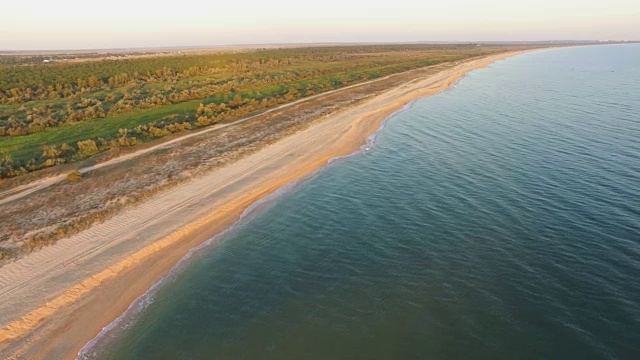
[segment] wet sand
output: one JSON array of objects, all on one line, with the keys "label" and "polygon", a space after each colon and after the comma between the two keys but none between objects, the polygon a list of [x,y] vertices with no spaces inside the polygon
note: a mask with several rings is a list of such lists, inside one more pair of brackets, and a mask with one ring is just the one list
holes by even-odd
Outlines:
[{"label": "wet sand", "polygon": [[435,94],[452,86],[467,72],[522,52],[511,52],[467,61],[436,74],[401,85],[359,105],[333,114],[316,124],[234,163],[176,187],[83,232],[17,261],[0,268],[0,302],[3,308],[0,317],[0,357],[41,359],[74,358],[79,350],[165,274],[190,250],[236,222],[247,207],[284,186],[310,175],[333,158],[350,154],[361,148],[369,136],[376,132],[387,117],[414,99]]}]

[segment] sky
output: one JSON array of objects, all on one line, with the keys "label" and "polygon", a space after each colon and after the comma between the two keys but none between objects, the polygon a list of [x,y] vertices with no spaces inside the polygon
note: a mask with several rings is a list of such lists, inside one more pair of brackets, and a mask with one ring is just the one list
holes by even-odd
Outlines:
[{"label": "sky", "polygon": [[162,0],[150,1],[128,0],[89,1],[85,0],[38,0],[22,1],[9,0],[0,2],[0,50],[35,50],[92,49],[179,46],[331,42],[374,42],[532,40],[640,40],[640,0],[488,0],[482,1],[460,0],[359,0],[324,0],[318,1],[292,0]]}]

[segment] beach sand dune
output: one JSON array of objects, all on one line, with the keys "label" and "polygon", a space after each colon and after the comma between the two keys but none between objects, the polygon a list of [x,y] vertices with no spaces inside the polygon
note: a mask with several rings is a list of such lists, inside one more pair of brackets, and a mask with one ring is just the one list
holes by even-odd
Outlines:
[{"label": "beach sand dune", "polygon": [[518,53],[511,52],[468,61],[439,73],[404,84],[354,107],[336,112],[314,125],[236,162],[182,184],[83,232],[17,261],[0,268],[0,358],[28,358],[32,359],[75,358],[79,349],[122,313],[135,299],[146,291],[191,249],[234,223],[251,204],[287,185],[308,176],[333,158],[350,154],[361,148],[369,136],[376,132],[387,117],[414,99],[435,94],[451,86],[469,71]]}]

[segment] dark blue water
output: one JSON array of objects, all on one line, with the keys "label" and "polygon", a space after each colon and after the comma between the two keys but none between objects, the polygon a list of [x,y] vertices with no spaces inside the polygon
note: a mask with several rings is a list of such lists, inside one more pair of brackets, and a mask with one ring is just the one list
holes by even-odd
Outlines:
[{"label": "dark blue water", "polygon": [[205,250],[153,296],[153,302],[109,344],[99,358],[118,359],[640,359],[640,45],[625,45],[545,50],[514,57],[469,74],[454,88],[434,97],[422,99],[390,119],[371,150],[362,155],[337,162],[236,229],[220,246]]}]

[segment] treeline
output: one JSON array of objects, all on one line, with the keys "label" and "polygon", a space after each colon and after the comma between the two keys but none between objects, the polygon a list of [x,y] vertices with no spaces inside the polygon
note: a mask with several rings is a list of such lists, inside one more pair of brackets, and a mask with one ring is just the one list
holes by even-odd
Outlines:
[{"label": "treeline", "polygon": [[[135,81],[151,82],[156,81],[173,81],[222,72],[235,72],[260,71],[310,62],[332,62],[359,59],[364,54],[375,53],[383,62],[389,54],[405,53],[423,55],[427,52],[435,52],[441,54],[448,52],[460,52],[465,46],[452,46],[398,45],[394,46],[349,47],[330,47],[262,50],[238,53],[196,54],[187,54],[77,62],[41,63],[19,66],[2,65],[10,62],[11,56],[0,56],[5,61],[0,61],[0,104],[18,104],[30,101],[65,98],[101,90],[107,90]],[[34,55],[33,59],[41,60],[48,56]],[[85,54],[80,56],[92,57],[100,54]]]},{"label": "treeline", "polygon": [[[287,85],[296,81],[315,78],[342,72],[354,71],[360,67],[361,63],[338,63],[339,66],[327,66],[319,68],[296,68],[285,71],[267,72],[268,68],[277,67],[282,63],[268,59],[260,64],[237,62],[229,65],[237,75],[229,77],[203,76],[208,71],[198,68],[190,68],[186,70],[186,80],[182,79],[185,74],[178,74],[167,68],[157,70],[153,81],[159,83],[160,89],[146,86],[151,77],[141,78],[124,74],[109,79],[109,84],[105,85],[101,80],[92,76],[85,82],[78,81],[78,87],[85,96],[65,101],[50,101],[45,104],[31,107],[21,106],[8,111],[0,111],[0,136],[13,136],[24,135],[43,131],[48,128],[80,121],[106,117],[154,107],[205,98],[230,92],[273,85]],[[127,86],[116,91],[108,92],[112,87]],[[93,97],[90,93],[100,91],[102,95]],[[62,97],[66,94],[66,89],[60,86]],[[192,79],[199,76],[203,77],[198,80]],[[76,96],[69,90],[69,96]],[[309,56],[304,59],[309,60],[314,57]],[[57,89],[51,89],[55,94]],[[16,97],[21,99],[23,94]]]},{"label": "treeline", "polygon": [[243,55],[221,54],[168,56],[128,59],[32,65],[28,66],[10,66],[0,67],[0,104],[17,104],[37,100],[68,98],[77,95],[103,90],[109,90],[135,81],[152,82],[178,81],[193,77],[225,72],[262,71],[287,66],[306,61],[335,61],[345,57],[345,55],[308,52],[294,53],[283,51],[243,53]]},{"label": "treeline", "polygon": [[[249,88],[258,88],[276,84],[284,85],[304,79],[309,79],[357,69],[362,63],[337,62],[338,55],[330,53],[322,55],[309,55],[276,59],[261,58],[253,61],[246,59],[236,59],[226,64],[224,68],[191,66],[180,72],[176,71],[165,66],[145,74],[124,72],[106,79],[101,79],[92,74],[86,79],[78,79],[73,83],[50,85],[39,84],[23,88],[13,88],[0,93],[0,103],[15,104],[4,109],[0,108],[0,136],[19,136],[43,131],[48,128],[150,108],[209,97],[235,91],[242,91]],[[331,64],[317,68],[306,66],[294,66],[295,63],[312,61]]]},{"label": "treeline", "polygon": [[187,90],[182,86],[171,84],[166,85],[161,89],[148,89],[143,85],[96,97],[82,97],[76,100],[64,102],[57,102],[31,107],[21,106],[10,114],[0,115],[0,136],[13,136],[24,135],[43,131],[48,128],[93,119],[128,113],[133,111],[146,109],[219,95],[231,92],[263,87],[271,85],[287,85],[296,81],[322,76],[326,71],[310,71],[292,72],[254,77],[242,77],[222,82],[214,78],[189,83]]}]

